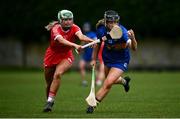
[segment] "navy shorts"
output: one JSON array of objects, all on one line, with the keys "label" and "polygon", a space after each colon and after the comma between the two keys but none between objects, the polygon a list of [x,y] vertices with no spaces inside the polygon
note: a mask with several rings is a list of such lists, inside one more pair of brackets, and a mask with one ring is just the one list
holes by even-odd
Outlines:
[{"label": "navy shorts", "polygon": [[112,68],[112,67],[120,69],[124,71],[124,72],[128,70],[128,63],[124,62],[125,63],[105,63],[106,66],[110,68]]}]

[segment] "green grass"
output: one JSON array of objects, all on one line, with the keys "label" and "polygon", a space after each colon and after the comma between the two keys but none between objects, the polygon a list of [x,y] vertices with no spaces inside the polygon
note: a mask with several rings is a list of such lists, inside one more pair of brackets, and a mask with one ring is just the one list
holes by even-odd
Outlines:
[{"label": "green grass", "polygon": [[[65,74],[62,79],[62,84],[59,90],[53,110],[53,112],[49,113],[43,113],[42,111],[45,101],[45,83],[43,75],[43,72],[39,71],[0,71],[0,118],[5,117],[13,118],[15,117],[19,118],[22,117],[26,118],[43,117],[49,117],[53,118],[62,117],[66,118],[71,117],[71,118],[76,117],[84,117],[88,118],[95,117],[117,118],[119,117],[124,118],[141,117],[145,118],[149,117],[153,118],[157,117],[166,118],[176,117],[180,118],[180,72],[131,72],[127,74],[133,79],[131,82],[131,88],[129,93],[125,93],[122,86],[118,85],[113,86],[112,90],[105,99],[97,108],[93,114],[85,114],[86,106],[85,98],[88,96],[90,89],[90,85],[87,87],[82,87],[80,84],[80,76],[78,72],[70,72]],[[90,80],[91,76],[89,72],[86,79]]]}]

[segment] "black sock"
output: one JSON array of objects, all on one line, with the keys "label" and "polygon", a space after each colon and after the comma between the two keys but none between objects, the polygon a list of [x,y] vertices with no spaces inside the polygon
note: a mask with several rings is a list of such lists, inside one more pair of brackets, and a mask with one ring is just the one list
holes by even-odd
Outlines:
[{"label": "black sock", "polygon": [[96,99],[97,103],[100,103],[102,101],[98,99],[97,100],[97,96]]}]

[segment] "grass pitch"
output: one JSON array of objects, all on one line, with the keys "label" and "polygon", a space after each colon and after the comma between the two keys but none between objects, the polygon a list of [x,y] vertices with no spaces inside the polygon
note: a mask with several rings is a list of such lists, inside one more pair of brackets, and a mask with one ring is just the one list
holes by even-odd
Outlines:
[{"label": "grass pitch", "polygon": [[86,104],[85,99],[88,95],[90,90],[90,83],[91,75],[89,72],[86,77],[89,82],[88,87],[82,87],[79,72],[70,72],[65,74],[62,79],[62,84],[57,95],[55,104],[53,108],[53,112],[49,113],[43,113],[42,110],[44,106],[45,100],[45,83],[43,73],[42,71],[0,71],[0,118],[8,117],[9,118],[34,118],[38,117],[45,118],[47,117],[52,118],[76,118],[80,117],[87,118],[96,118],[100,117],[105,118],[140,118],[138,117],[147,118],[160,118],[158,117],[165,118],[180,118],[180,72],[131,72],[124,75],[129,75],[132,79],[131,83],[131,88],[129,93],[125,93],[122,86],[118,85],[113,86],[111,91],[102,103],[98,106],[93,114],[86,114]]}]

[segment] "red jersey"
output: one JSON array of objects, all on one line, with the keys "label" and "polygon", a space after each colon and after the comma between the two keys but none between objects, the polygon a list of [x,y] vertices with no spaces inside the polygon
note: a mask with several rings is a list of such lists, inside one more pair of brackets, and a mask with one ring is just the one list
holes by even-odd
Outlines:
[{"label": "red jersey", "polygon": [[73,54],[72,53],[72,47],[62,44],[56,41],[56,39],[60,36],[61,36],[65,39],[71,42],[75,42],[76,38],[76,35],[75,34],[79,31],[81,32],[80,28],[77,25],[73,24],[71,28],[69,30],[65,31],[62,28],[60,24],[56,24],[56,26],[55,24],[51,30],[50,46],[47,48],[46,53],[44,59],[44,66],[47,67],[56,65],[60,63],[62,61],[60,60],[66,59],[71,63],[73,62],[74,58]]}]

